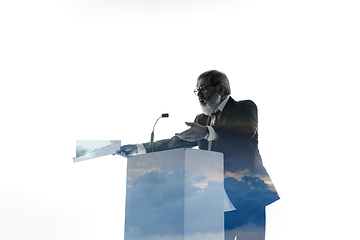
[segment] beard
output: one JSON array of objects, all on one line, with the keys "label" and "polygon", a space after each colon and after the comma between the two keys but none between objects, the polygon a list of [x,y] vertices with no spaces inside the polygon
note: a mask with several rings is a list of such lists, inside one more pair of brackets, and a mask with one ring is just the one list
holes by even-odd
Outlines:
[{"label": "beard", "polygon": [[201,108],[203,113],[207,115],[211,115],[211,114],[213,111],[211,107],[206,104],[204,105],[200,103]]},{"label": "beard", "polygon": [[202,110],[204,114],[209,115],[211,115],[219,104],[220,104],[221,96],[219,95],[214,95],[209,98],[205,100],[206,99],[201,99],[200,101],[200,105]]}]

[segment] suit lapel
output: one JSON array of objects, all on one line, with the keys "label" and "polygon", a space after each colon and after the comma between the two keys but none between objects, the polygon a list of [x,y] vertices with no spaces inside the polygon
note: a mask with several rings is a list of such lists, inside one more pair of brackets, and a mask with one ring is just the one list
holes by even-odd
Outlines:
[{"label": "suit lapel", "polygon": [[224,108],[220,116],[220,117],[215,125],[219,125],[227,123],[232,114],[233,114],[236,102],[235,101],[232,97],[229,97],[229,99]]}]

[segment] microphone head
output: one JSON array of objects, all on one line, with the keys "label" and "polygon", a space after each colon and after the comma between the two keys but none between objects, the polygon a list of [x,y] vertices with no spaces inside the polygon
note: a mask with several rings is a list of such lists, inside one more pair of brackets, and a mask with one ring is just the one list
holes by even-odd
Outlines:
[{"label": "microphone head", "polygon": [[166,118],[170,116],[168,115],[170,114],[166,113],[161,115],[163,116],[161,117]]}]

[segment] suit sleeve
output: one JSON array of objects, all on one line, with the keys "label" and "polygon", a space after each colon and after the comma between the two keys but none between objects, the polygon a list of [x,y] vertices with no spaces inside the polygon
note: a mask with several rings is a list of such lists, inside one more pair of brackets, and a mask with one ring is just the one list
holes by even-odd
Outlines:
[{"label": "suit sleeve", "polygon": [[[194,147],[198,145],[198,142],[191,142],[185,141],[176,136],[175,136],[170,139],[165,139],[153,142],[153,150],[154,152],[167,150],[179,148],[189,148]],[[149,142],[147,143],[143,143],[147,153],[150,152],[150,144]]]}]

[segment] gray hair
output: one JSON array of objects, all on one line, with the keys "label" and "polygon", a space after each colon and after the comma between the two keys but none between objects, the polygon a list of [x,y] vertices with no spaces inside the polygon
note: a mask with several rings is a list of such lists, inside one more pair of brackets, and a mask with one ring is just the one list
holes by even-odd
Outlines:
[{"label": "gray hair", "polygon": [[231,91],[229,81],[226,75],[222,72],[215,70],[211,70],[203,73],[197,78],[200,79],[209,79],[212,85],[217,85],[217,84],[221,86],[224,92],[223,93],[224,96],[227,96],[231,94]]}]

